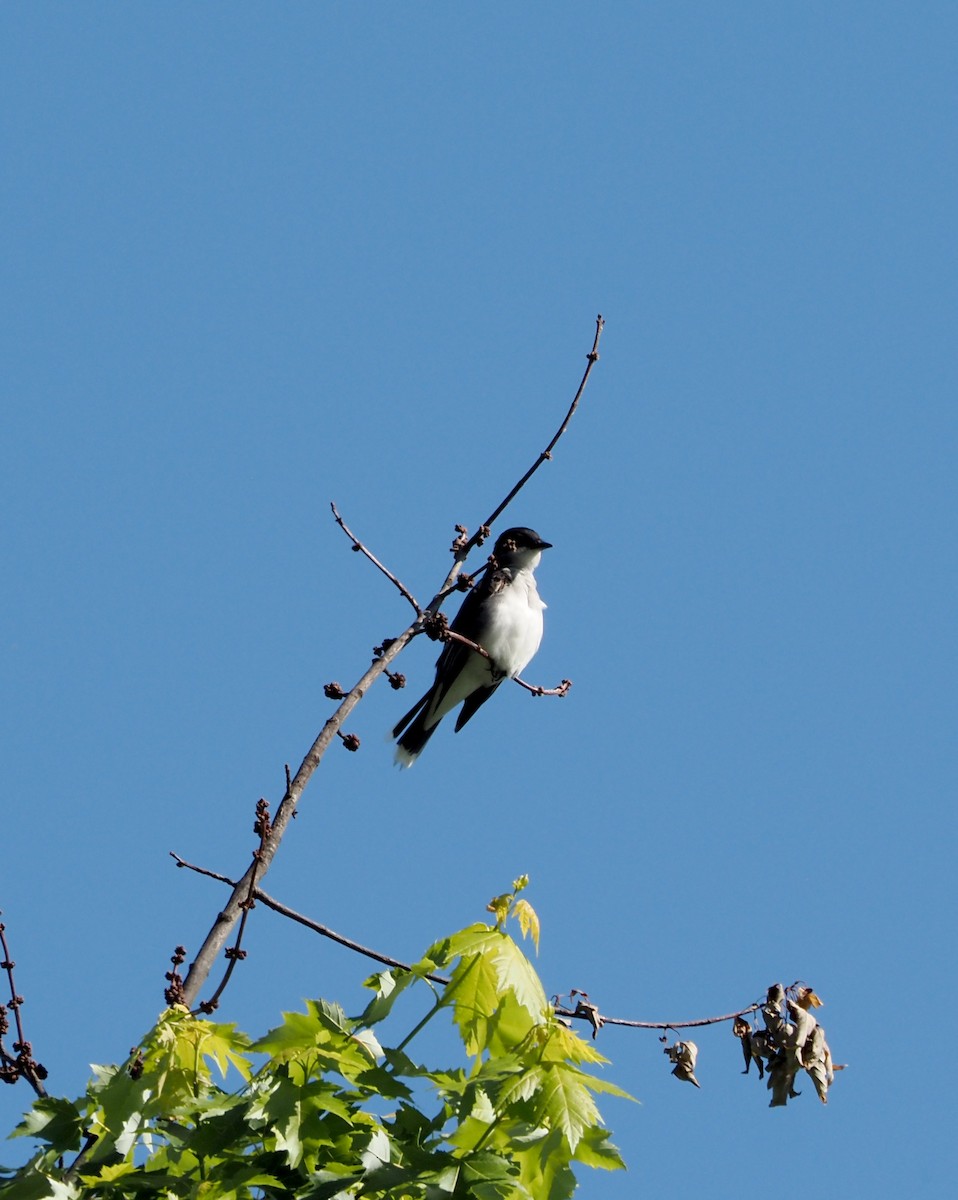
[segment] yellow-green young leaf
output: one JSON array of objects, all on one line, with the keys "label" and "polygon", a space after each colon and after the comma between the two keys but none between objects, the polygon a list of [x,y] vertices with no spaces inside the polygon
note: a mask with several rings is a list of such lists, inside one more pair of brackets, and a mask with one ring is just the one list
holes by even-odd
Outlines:
[{"label": "yellow-green young leaf", "polygon": [[109,1183],[126,1175],[134,1173],[137,1169],[136,1165],[131,1161],[127,1160],[115,1164],[98,1166],[95,1175],[86,1176],[81,1170],[81,1178],[88,1184],[92,1186],[98,1183]]},{"label": "yellow-green young leaf", "polygon": [[513,882],[513,892],[516,894],[526,888],[529,884],[529,875],[524,873],[515,880]]},{"label": "yellow-green young leaf", "polygon": [[490,944],[489,949],[494,952],[500,990],[511,989],[521,1005],[525,1007],[532,1018],[538,1021],[549,1008],[546,995],[535,969],[513,940],[506,935],[500,933],[498,942]]},{"label": "yellow-green young leaf", "polygon": [[511,1105],[529,1100],[533,1097],[542,1085],[544,1069],[540,1066],[532,1066],[509,1077],[498,1091],[495,1102],[497,1111],[501,1114],[505,1114]]},{"label": "yellow-green young leaf", "polygon": [[636,1099],[617,1085],[600,1077],[586,1073],[571,1065],[564,1068],[579,1079],[582,1084],[593,1092],[607,1094],[638,1103]]},{"label": "yellow-green young leaf", "polygon": [[526,900],[518,900],[515,904],[513,911],[516,918],[518,919],[523,936],[531,936],[537,952],[539,949],[540,925],[538,917],[534,909]]},{"label": "yellow-green young leaf", "polygon": [[498,978],[495,964],[489,955],[480,953],[459,960],[453,972],[450,986],[445,992],[453,1008],[453,1017],[460,1031],[467,1053],[474,1055],[479,1054],[487,1047],[490,1017],[495,1013],[499,1001]]},{"label": "yellow-green young leaf", "polygon": [[513,992],[507,991],[498,995],[498,1007],[488,1021],[486,1048],[497,1059],[516,1053],[524,1046],[535,1052],[541,1043],[539,1026],[526,1008],[517,1001]]},{"label": "yellow-green young leaf", "polygon": [[213,1025],[206,1022],[207,1028],[199,1044],[201,1053],[215,1061],[223,1077],[225,1077],[229,1066],[233,1066],[245,1080],[249,1081],[252,1071],[250,1061],[241,1051],[247,1047],[250,1042],[242,1035],[238,1035],[234,1025]]},{"label": "yellow-green young leaf", "polygon": [[625,1163],[616,1147],[608,1140],[609,1136],[607,1131],[596,1126],[592,1126],[585,1130],[574,1155],[575,1160],[593,1168],[608,1169],[625,1169]]},{"label": "yellow-green young leaf", "polygon": [[[510,1150],[512,1159],[519,1165],[520,1174],[521,1196],[542,1197],[548,1200],[566,1200],[575,1193],[576,1181],[569,1165],[570,1153],[559,1130],[538,1130],[528,1137],[516,1138]],[[516,1144],[523,1148],[515,1149]]]},{"label": "yellow-green young leaf", "polygon": [[598,1051],[591,1042],[582,1038],[574,1031],[553,1019],[550,1023],[548,1040],[544,1048],[542,1056],[545,1061],[601,1064],[605,1064],[610,1061]]},{"label": "yellow-green young leaf", "polygon": [[540,1120],[550,1128],[559,1130],[567,1141],[570,1153],[574,1153],[586,1128],[599,1122],[599,1114],[592,1096],[583,1084],[579,1073],[558,1064],[545,1068],[537,1113]]}]

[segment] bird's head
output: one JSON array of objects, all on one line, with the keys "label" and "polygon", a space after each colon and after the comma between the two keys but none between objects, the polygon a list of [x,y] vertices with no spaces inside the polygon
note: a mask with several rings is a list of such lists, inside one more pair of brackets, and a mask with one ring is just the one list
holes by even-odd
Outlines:
[{"label": "bird's head", "polygon": [[521,569],[535,569],[540,560],[542,551],[551,547],[552,544],[545,541],[533,530],[527,527],[514,527],[504,531],[496,540],[493,553],[498,564],[502,567]]}]

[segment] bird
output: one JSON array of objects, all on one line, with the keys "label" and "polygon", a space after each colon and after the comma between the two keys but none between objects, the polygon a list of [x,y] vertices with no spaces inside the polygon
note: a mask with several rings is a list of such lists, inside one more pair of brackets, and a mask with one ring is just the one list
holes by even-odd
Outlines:
[{"label": "bird", "polygon": [[449,628],[481,646],[490,655],[488,659],[455,640],[446,643],[437,661],[434,684],[394,727],[390,736],[398,742],[394,760],[402,767],[412,766],[444,716],[462,703],[455,727],[457,733],[492,695],[504,679],[517,677],[536,653],[542,640],[544,603],[538,593],[534,573],[543,551],[553,546],[528,527],[515,527],[505,530],[496,541],[489,569],[467,596]]}]

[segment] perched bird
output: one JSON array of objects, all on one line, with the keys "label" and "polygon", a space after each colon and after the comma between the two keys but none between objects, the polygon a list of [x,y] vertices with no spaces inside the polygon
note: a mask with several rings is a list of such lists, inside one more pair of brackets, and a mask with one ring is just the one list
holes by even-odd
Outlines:
[{"label": "perched bird", "polygon": [[465,599],[450,629],[483,647],[490,656],[489,660],[455,640],[446,643],[437,662],[436,677],[431,688],[396,725],[391,734],[398,742],[395,759],[402,766],[411,766],[443,717],[459,704],[463,704],[454,729],[458,732],[505,679],[518,676],[538,650],[542,638],[544,602],[539,598],[534,573],[544,550],[552,546],[528,527],[515,527],[501,533],[492,552],[495,562]]}]

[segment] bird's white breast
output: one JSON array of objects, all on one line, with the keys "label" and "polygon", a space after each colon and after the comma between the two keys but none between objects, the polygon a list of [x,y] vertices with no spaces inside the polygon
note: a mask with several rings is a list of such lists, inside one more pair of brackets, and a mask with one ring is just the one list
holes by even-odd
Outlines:
[{"label": "bird's white breast", "polygon": [[511,677],[518,676],[537,651],[543,635],[543,611],[546,606],[538,594],[532,570],[518,570],[511,585],[487,600],[492,610],[484,644],[498,670]]}]

